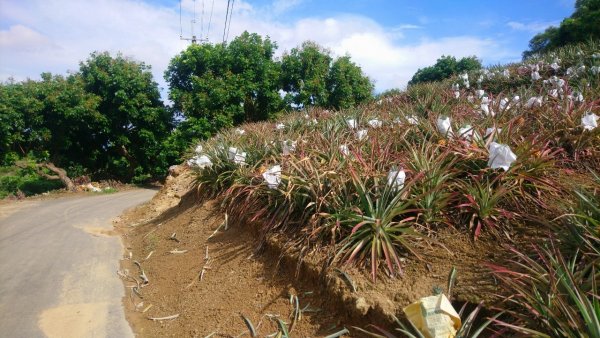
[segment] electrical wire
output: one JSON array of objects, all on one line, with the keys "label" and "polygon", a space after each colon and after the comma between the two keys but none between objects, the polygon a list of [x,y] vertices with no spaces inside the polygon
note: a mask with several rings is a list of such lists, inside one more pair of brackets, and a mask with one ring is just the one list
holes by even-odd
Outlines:
[{"label": "electrical wire", "polygon": [[232,3],[229,18],[229,22],[227,30],[226,42],[228,40],[230,28],[231,26],[231,18],[233,13],[233,9],[235,2],[235,0],[232,0]]},{"label": "electrical wire", "polygon": [[226,41],[225,38],[227,29],[227,25],[229,13],[230,1],[232,0],[228,0],[227,3],[227,7],[225,21],[223,35],[223,43],[227,42]]},{"label": "electrical wire", "polygon": [[205,2],[206,1],[202,0],[201,21],[201,30],[200,37],[201,41],[204,35],[204,22],[205,10],[204,12],[205,6]]},{"label": "electrical wire", "polygon": [[182,0],[180,0],[179,6],[180,12],[180,38],[184,37],[183,36],[182,23]]},{"label": "electrical wire", "polygon": [[207,41],[208,40],[210,32],[211,25],[213,13],[214,5],[214,0],[212,0],[212,2],[210,14],[208,26],[206,37]]}]

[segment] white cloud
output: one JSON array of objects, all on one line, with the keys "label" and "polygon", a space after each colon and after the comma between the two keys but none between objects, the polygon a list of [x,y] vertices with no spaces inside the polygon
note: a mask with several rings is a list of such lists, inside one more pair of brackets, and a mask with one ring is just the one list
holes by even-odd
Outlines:
[{"label": "white cloud", "polygon": [[[376,87],[379,91],[395,87],[403,87],[411,78],[417,69],[434,64],[437,59],[444,54],[459,57],[475,55],[487,59],[491,57],[504,57],[508,54],[505,50],[502,55],[496,54],[503,49],[498,43],[490,39],[481,39],[467,36],[448,38],[437,40],[423,40],[413,45],[395,45],[383,36],[366,33],[354,35],[344,39],[333,50],[339,53],[347,52],[351,55],[354,61],[361,65],[364,71],[376,80]],[[371,74],[376,74],[375,78]]]},{"label": "white cloud", "polygon": [[14,52],[41,52],[45,50],[58,48],[53,44],[49,38],[30,28],[23,25],[17,24],[18,25],[10,26],[8,30],[0,30],[0,48],[6,50],[10,50]]},{"label": "white cloud", "polygon": [[298,6],[304,2],[304,0],[274,0],[272,5],[273,9],[273,10],[276,14],[280,14],[288,11]]},{"label": "white cloud", "polygon": [[557,26],[560,22],[538,22],[524,23],[515,21],[511,21],[506,24],[512,29],[520,31],[526,31],[532,33],[538,33],[543,31],[547,28],[551,26]]},{"label": "white cloud", "polygon": [[422,26],[411,24],[403,24],[398,26],[397,25],[396,29],[401,30],[415,29],[419,29],[423,27]]},{"label": "white cloud", "polygon": [[[171,58],[185,48],[189,43],[180,40],[179,7],[168,8],[132,0],[71,1],[65,0],[35,0],[29,1],[3,0],[0,21],[13,24],[8,29],[0,32],[0,79],[5,80],[11,75],[19,79],[34,77],[45,71],[57,73],[78,69],[78,62],[84,60],[94,51],[121,52],[125,55],[152,65],[155,78],[164,88],[163,74]],[[506,51],[501,42],[470,36],[459,36],[420,41],[412,44],[403,43],[401,34],[409,34],[420,26],[406,24],[388,28],[362,15],[343,15],[321,18],[311,17],[289,22],[282,22],[276,19],[275,11],[289,9],[299,4],[301,0],[276,0],[265,8],[257,8],[242,0],[236,0],[231,26],[230,40],[245,30],[269,36],[279,44],[278,56],[306,40],[313,40],[339,55],[349,54],[376,83],[377,91],[395,87],[403,87],[418,68],[433,64],[442,54],[459,56],[476,55],[490,63],[519,59],[519,52]],[[204,33],[212,43],[222,42],[225,13],[227,5],[227,0],[215,0],[209,34],[208,27],[210,8],[205,7],[205,18],[201,18],[201,8],[196,1],[197,22],[194,34]],[[190,21],[192,17],[193,0],[183,0],[183,36],[190,36]]]}]

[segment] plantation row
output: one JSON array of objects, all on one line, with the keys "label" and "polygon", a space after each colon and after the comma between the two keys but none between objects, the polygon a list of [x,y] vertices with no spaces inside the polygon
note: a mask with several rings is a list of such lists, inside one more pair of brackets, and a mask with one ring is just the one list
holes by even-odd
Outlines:
[{"label": "plantation row", "polygon": [[[600,96],[599,45],[590,44],[565,48],[537,60],[464,74],[445,82],[411,86],[403,93],[357,109],[336,112],[315,109],[289,116],[277,123],[256,123],[225,131],[198,146],[187,163],[196,170],[198,187],[207,196],[221,196],[231,220],[256,222],[264,233],[284,232],[299,253],[320,245],[335,255],[334,263],[355,263],[369,266],[374,281],[381,270],[390,277],[402,273],[401,254],[420,256],[414,245],[415,238],[428,239],[441,227],[450,226],[472,232],[475,240],[485,233],[507,243],[507,236],[524,227],[541,228],[560,239],[560,250],[539,251],[540,255],[564,256],[578,263],[563,268],[573,270],[565,287],[582,291],[564,304],[574,304],[577,319],[589,304],[587,320],[598,320],[597,290],[599,248],[597,192],[600,183],[594,173],[600,172],[600,129],[598,125],[598,100]],[[566,334],[580,330],[587,324],[573,320],[564,329],[559,322],[552,324]],[[517,312],[512,313],[524,327],[540,327],[539,323],[531,325]],[[531,257],[524,255],[514,263],[517,269],[529,266],[522,262]],[[576,214],[580,207],[585,218],[562,217],[567,214]],[[527,299],[517,305],[532,308],[534,300]],[[559,316],[567,316],[574,308],[566,308]]]}]

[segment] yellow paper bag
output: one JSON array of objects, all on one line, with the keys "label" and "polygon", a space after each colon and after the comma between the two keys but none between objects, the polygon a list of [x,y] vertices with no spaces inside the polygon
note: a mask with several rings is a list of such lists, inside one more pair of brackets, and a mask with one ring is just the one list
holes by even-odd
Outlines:
[{"label": "yellow paper bag", "polygon": [[441,295],[425,297],[416,302],[411,304],[403,309],[409,321],[427,338],[454,338],[461,325],[461,319],[445,295]]}]

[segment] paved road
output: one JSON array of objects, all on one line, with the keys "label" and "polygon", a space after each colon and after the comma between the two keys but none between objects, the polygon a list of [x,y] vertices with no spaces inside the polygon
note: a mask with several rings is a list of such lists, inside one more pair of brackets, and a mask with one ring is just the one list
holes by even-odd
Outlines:
[{"label": "paved road", "polygon": [[134,337],[131,329],[125,319],[122,303],[123,287],[116,273],[123,250],[119,238],[111,234],[111,220],[128,208],[149,200],[156,191],[150,190],[133,190],[119,193],[84,197],[68,197],[51,200],[24,203],[21,207],[8,206],[10,212],[0,213],[0,337]]}]

